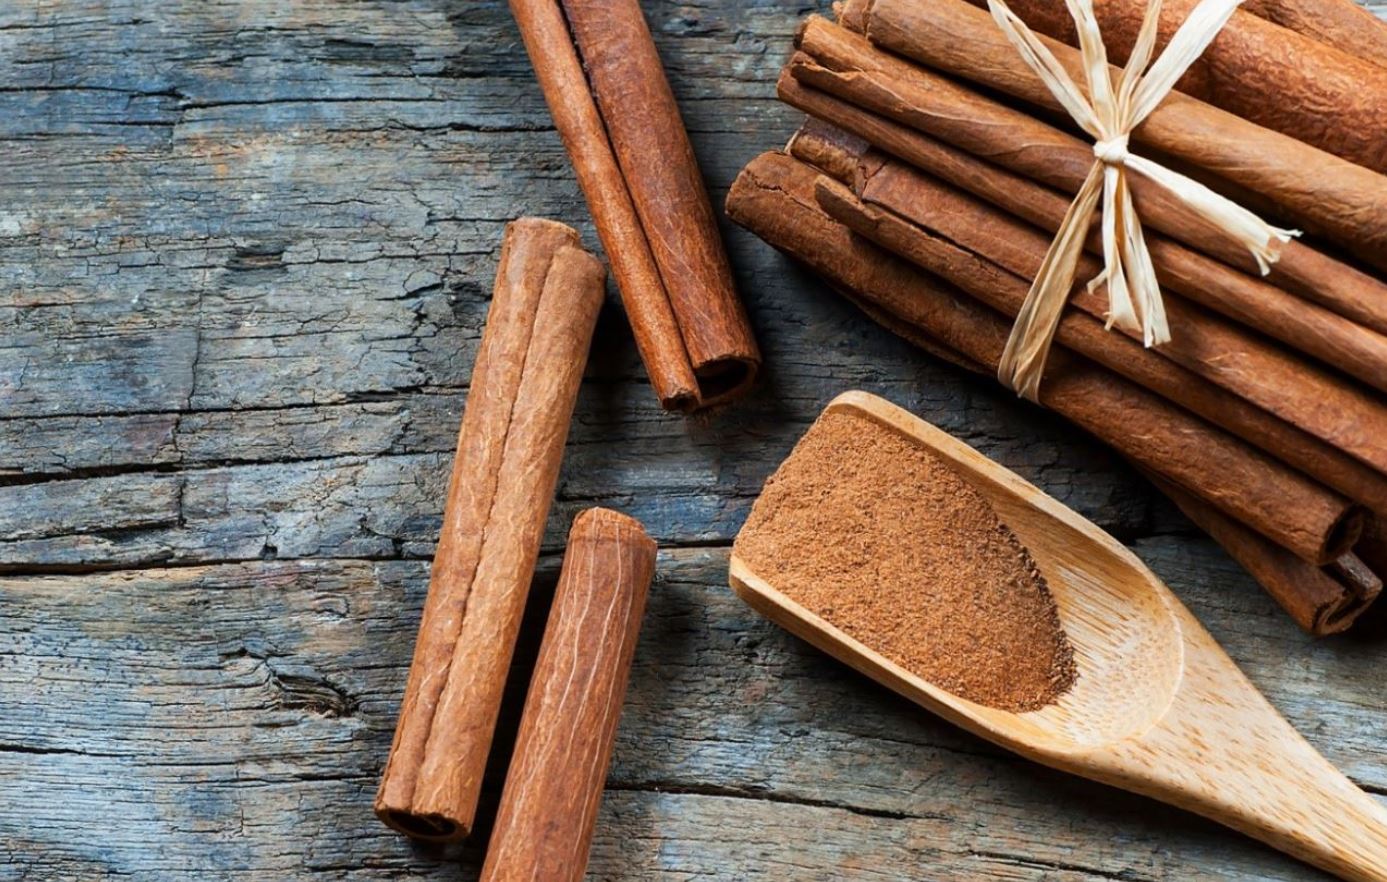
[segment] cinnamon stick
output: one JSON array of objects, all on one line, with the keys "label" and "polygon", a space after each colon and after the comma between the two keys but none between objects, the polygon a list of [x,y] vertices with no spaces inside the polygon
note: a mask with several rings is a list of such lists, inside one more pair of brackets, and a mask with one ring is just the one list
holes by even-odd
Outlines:
[{"label": "cinnamon stick", "polygon": [[1179,487],[1148,472],[1147,477],[1201,529],[1207,533],[1263,587],[1302,629],[1316,636],[1325,636],[1345,631],[1375,602],[1384,584],[1355,554],[1347,553],[1322,567],[1309,564]]},{"label": "cinnamon stick", "polygon": [[[1322,369],[1167,292],[1166,307],[1170,321],[1179,331],[1170,342],[1147,352],[1162,356],[1380,471],[1387,474],[1387,399],[1366,391],[1344,377]],[[1049,244],[1048,237],[1028,225],[944,183],[893,160],[881,159],[862,171],[856,194],[863,202],[885,209],[903,222],[897,225],[908,238],[913,225],[917,236],[928,243],[939,237],[1009,272],[1015,281],[1012,314],[1020,309],[1031,281],[1042,266]],[[1088,291],[1083,281],[1101,273],[1101,265],[1093,258],[1083,258],[1070,303],[1100,324],[1106,314],[1106,295]],[[961,279],[950,278],[954,283],[968,289]]]},{"label": "cinnamon stick", "polygon": [[445,841],[462,839],[470,829],[514,644],[559,472],[561,457],[604,288],[603,265],[580,248],[576,232],[560,223],[525,217],[506,228],[490,311],[471,378],[430,586],[392,748],[375,804],[376,814],[389,826],[416,838]]},{"label": "cinnamon stick", "polygon": [[1256,15],[1362,59],[1387,67],[1387,24],[1353,0],[1248,0],[1242,8]]},{"label": "cinnamon stick", "polygon": [[[1356,506],[1256,449],[1128,381],[1062,349],[1053,353],[1041,386],[1041,402],[1138,463],[1182,485],[1220,509],[1317,561],[1331,560],[1350,548],[1362,529],[1362,512]],[[729,194],[727,209],[733,220],[842,285],[871,297],[878,307],[923,330],[935,341],[994,371],[1008,335],[1008,323],[1001,315],[952,288],[932,283],[925,284],[897,262],[884,262],[879,252],[859,252],[885,265],[861,267],[843,238],[846,232],[819,207],[814,193],[818,172],[782,154],[763,154],[742,171]]]},{"label": "cinnamon stick", "polygon": [[[1382,509],[1387,503],[1387,476],[1252,404],[1126,338],[1105,331],[1097,318],[1080,313],[1068,313],[1061,321],[1056,341],[1196,414],[1371,509]],[[946,274],[956,267],[963,271],[954,281],[961,290],[1009,317],[1015,316],[1028,291],[1027,281],[983,258],[969,262],[957,259],[965,243],[962,238],[943,241],[887,210],[872,212],[850,200],[835,200],[831,193],[825,201],[827,212],[842,211],[837,219],[851,227],[862,224],[857,231],[928,270]],[[861,193],[863,180],[878,163],[867,153],[853,153],[855,145],[839,137],[819,135],[821,128],[805,126],[790,143],[791,150],[817,158],[847,174],[854,193]]]},{"label": "cinnamon stick", "polygon": [[596,508],[581,512],[573,523],[558,586],[527,696],[516,743],[480,882],[532,881],[579,882],[583,877],[647,594],[655,566],[656,547],[637,520],[611,510]]},{"label": "cinnamon stick", "polygon": [[[1069,197],[1077,193],[1093,162],[1092,146],[1027,114],[1019,112],[935,72],[875,48],[862,36],[812,16],[803,26],[797,39],[801,49],[786,67],[794,81],[922,133],[1030,179],[1047,184]],[[1387,333],[1387,283],[1297,241],[1287,243],[1266,281],[1310,300],[1379,333]],[[1219,230],[1188,210],[1166,191],[1135,174],[1127,177],[1144,225],[1250,274],[1260,272],[1248,253]],[[781,96],[792,103],[814,91],[789,92],[782,77]],[[892,144],[877,145],[894,152]]]},{"label": "cinnamon stick", "polygon": [[[1387,118],[1381,111],[1387,104],[1387,69],[1241,9],[1232,17],[1176,86],[1180,91],[1255,123],[1377,171],[1387,171]],[[1093,7],[1109,57],[1114,64],[1125,64],[1135,43],[1147,8],[1146,0],[1095,0]],[[1047,0],[1008,0],[1008,6],[1033,29],[1072,46],[1078,45],[1074,22],[1063,4]],[[1158,55],[1200,0],[1163,0],[1157,45]],[[901,7],[889,0],[877,0],[868,14],[868,31],[876,14],[891,18]],[[985,11],[987,0],[968,0]]]},{"label": "cinnamon stick", "polygon": [[[1387,176],[1175,91],[1132,134],[1132,141],[1212,172],[1229,181],[1275,200],[1298,225],[1327,235],[1380,269],[1387,268]],[[1060,104],[1012,46],[987,12],[969,5],[965,0],[875,0],[867,17],[867,36],[872,43],[940,70],[1005,93],[1042,108],[1062,112]],[[1050,38],[1039,37],[1077,82],[1085,82],[1078,50]],[[1336,88],[1352,90],[1355,84],[1347,82]]]},{"label": "cinnamon stick", "polygon": [[[1146,241],[1162,286],[1337,368],[1382,391],[1387,391],[1387,336],[1202,255],[1167,238],[1147,233]],[[954,147],[799,83],[792,76],[782,75],[779,87],[782,100],[855,133],[847,136],[875,146],[1046,231],[1058,231],[1070,201],[1049,187],[1008,171]],[[797,151],[817,150],[820,140],[845,137],[823,131],[827,126],[811,129],[808,137],[797,138],[790,152],[847,183],[851,178],[823,165],[826,161],[855,166],[866,151],[837,149],[835,156],[800,155]],[[1086,245],[1089,253],[1102,254],[1101,234],[1095,227]],[[826,141],[823,152],[833,146]]]},{"label": "cinnamon stick", "polygon": [[676,410],[693,410],[735,398],[751,386],[761,358],[737,293],[715,220],[683,123],[637,0],[511,0],[510,4],[556,126],[572,162],[612,268],[645,365],[663,407]]}]

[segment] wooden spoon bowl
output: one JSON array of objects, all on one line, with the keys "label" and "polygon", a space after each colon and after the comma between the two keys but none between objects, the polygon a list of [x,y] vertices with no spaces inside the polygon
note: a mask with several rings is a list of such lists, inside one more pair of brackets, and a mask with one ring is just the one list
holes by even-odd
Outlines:
[{"label": "wooden spoon bowl", "polygon": [[1029,549],[1048,584],[1075,655],[1078,673],[1074,686],[1056,702],[1037,711],[1019,714],[979,705],[937,687],[886,658],[781,593],[733,554],[729,581],[739,596],[764,616],[877,681],[977,735],[1047,765],[1170,802],[1226,824],[1347,879],[1387,881],[1387,812],[1337,771],[1290,727],[1164,584],[1124,546],[1072,510],[962,442],[878,397],[851,391],[832,401],[828,411],[849,411],[907,436],[944,460],[989,500],[1000,517]]}]

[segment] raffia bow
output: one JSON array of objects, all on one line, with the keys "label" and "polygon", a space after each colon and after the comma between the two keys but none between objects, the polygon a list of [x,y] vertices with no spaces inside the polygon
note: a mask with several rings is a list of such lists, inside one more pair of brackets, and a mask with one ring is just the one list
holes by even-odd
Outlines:
[{"label": "raffia bow", "polygon": [[1126,171],[1135,172],[1159,184],[1248,249],[1265,275],[1279,256],[1281,245],[1300,232],[1272,227],[1252,213],[1193,180],[1128,151],[1128,136],[1161,102],[1228,21],[1243,0],[1203,0],[1181,26],[1160,57],[1152,64],[1162,0],[1151,0],[1128,63],[1115,84],[1091,0],[1064,0],[1077,28],[1089,94],[1083,93],[1050,51],[1001,0],[988,0],[990,11],[1010,41],[1080,127],[1093,138],[1096,161],[1064,219],[1018,315],[999,365],[999,380],[1025,397],[1036,401],[1048,351],[1072,287],[1091,222],[1101,194],[1104,270],[1087,284],[1090,291],[1106,282],[1109,296],[1108,326],[1140,332],[1146,347],[1170,341],[1170,332],[1155,272],[1126,180]]}]

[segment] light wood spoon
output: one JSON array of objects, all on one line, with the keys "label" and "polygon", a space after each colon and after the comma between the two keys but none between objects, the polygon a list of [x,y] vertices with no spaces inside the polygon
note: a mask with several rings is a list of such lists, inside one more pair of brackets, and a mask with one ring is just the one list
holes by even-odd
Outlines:
[{"label": "light wood spoon", "polygon": [[1315,751],[1266,700],[1186,608],[1142,562],[1109,535],[1017,475],[939,429],[875,396],[851,391],[835,399],[828,408],[872,419],[915,440],[948,463],[987,498],[1032,554],[1047,581],[1075,653],[1078,680],[1058,702],[1038,711],[1018,714],[978,705],[945,691],[907,671],[777,591],[733,554],[729,581],[739,596],[764,616],[877,681],[973,733],[1046,765],[1162,800],[1230,826],[1345,879],[1387,881],[1387,812]]}]

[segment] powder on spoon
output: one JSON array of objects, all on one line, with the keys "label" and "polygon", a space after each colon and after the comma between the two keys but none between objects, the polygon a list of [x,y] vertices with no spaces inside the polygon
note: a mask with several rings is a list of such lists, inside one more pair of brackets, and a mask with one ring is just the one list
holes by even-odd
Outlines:
[{"label": "powder on spoon", "polygon": [[1033,711],[1051,703],[1070,688],[1076,676],[1073,652],[1044,579],[1026,548],[981,494],[936,455],[902,434],[865,417],[839,411],[823,414],[767,483],[736,543],[735,552],[762,579],[836,627],[928,682],[976,703],[1014,712]]}]

